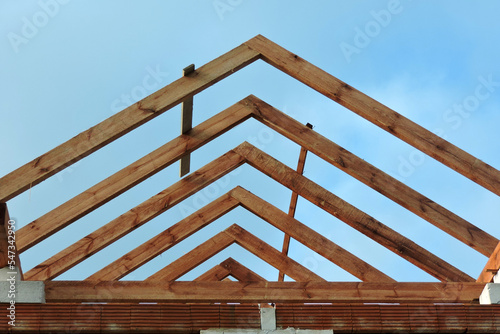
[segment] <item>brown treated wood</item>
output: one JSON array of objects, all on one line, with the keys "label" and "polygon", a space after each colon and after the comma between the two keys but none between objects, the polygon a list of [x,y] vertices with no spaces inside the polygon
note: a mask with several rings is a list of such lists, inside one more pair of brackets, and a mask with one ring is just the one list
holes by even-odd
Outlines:
[{"label": "brown treated wood", "polygon": [[233,243],[236,243],[247,250],[276,268],[283,271],[289,276],[298,281],[324,281],[323,279],[295,261],[283,255],[277,250],[237,225],[234,224],[194,249],[164,268],[147,278],[145,281],[174,281],[228,246]]},{"label": "brown treated wood", "polygon": [[115,282],[67,281],[47,281],[45,285],[45,296],[48,303],[65,302],[151,302],[181,303],[210,302],[269,303],[285,302],[364,303],[470,303],[477,299],[484,287],[483,283],[367,283],[345,282],[234,282],[230,281],[216,282],[208,282],[120,281]]},{"label": "brown treated wood", "polygon": [[360,259],[315,231],[293,218],[257,196],[240,187],[235,188],[230,194],[239,201],[243,207],[268,222],[275,227],[286,233],[309,248],[337,265],[362,281],[383,282],[396,282],[391,278],[364,261]]},{"label": "brown treated wood", "polygon": [[[307,154],[307,150],[303,147],[301,147],[297,167],[297,173],[303,174]],[[296,207],[298,199],[298,193],[292,192],[291,198],[288,215],[293,218],[295,215]],[[288,253],[290,242],[290,236],[285,232],[284,239],[282,249],[282,254],[288,255]],[[283,281],[285,276],[283,272],[279,271],[278,281]],[[312,129],[312,126],[308,122],[307,126]]]},{"label": "brown treated wood", "polygon": [[262,36],[258,35],[244,44],[261,54],[261,58],[268,63],[350,110],[437,160],[494,193],[500,196],[500,171],[483,162],[389,108],[294,54]]},{"label": "brown treated wood", "polygon": [[172,226],[129,252],[105,267],[90,276],[85,280],[98,281],[109,281],[118,280],[127,275],[149,261],[177,244],[225,214],[239,205],[238,201],[227,194],[225,194]]},{"label": "brown treated wood", "polygon": [[[23,279],[23,274],[20,260],[19,255],[16,244],[16,231],[15,221],[11,220],[6,203],[0,203],[0,269],[6,267],[8,268],[8,272],[11,273],[17,272],[20,276],[21,279]],[[9,224],[13,222],[13,225]]]},{"label": "brown treated wood", "polygon": [[259,99],[250,95],[246,100],[251,102],[247,106],[255,110],[254,117],[278,132],[350,175],[414,213],[461,241],[485,255],[490,256],[498,243],[498,239],[485,232],[409,187],[336,144]]},{"label": "brown treated wood", "polygon": [[48,280],[56,277],[113,242],[169,209],[203,188],[240,166],[244,161],[242,157],[232,151],[225,154],[154,196],[73,244],[24,274],[27,280]]},{"label": "brown treated wood", "polygon": [[252,234],[237,225],[233,225],[224,231],[235,238],[236,243],[277,269],[282,271],[291,278],[297,281],[307,282],[308,281],[326,281],[316,274],[292,259],[284,255],[279,251],[274,248]]},{"label": "brown treated wood", "polygon": [[180,103],[258,59],[261,55],[245,45],[241,45],[197,69],[191,76],[182,77],[138,102],[85,131],[5,176],[0,179],[0,202],[5,202],[21,193],[104,146]]},{"label": "brown treated wood", "polygon": [[197,278],[192,281],[221,281],[231,275],[230,271],[225,268],[219,264],[218,264]]},{"label": "brown treated wood", "polygon": [[338,218],[380,244],[442,281],[461,282],[468,282],[475,281],[474,279],[400,234],[348,203],[298,173],[250,144],[245,142],[237,147],[234,151],[245,157],[246,162],[283,185],[296,192],[302,197]]},{"label": "brown treated wood", "polygon": [[488,283],[493,281],[493,277],[500,268],[500,241],[492,254],[488,260],[483,270],[480,274],[477,280],[478,283]]},{"label": "brown treated wood", "polygon": [[174,281],[185,274],[212,257],[235,242],[234,238],[223,231],[213,237],[198,246],[154,274],[145,279],[146,282],[151,281]]},{"label": "brown treated wood", "polygon": [[186,152],[190,152],[202,146],[244,121],[250,117],[251,111],[241,103],[237,103],[192,129],[188,136],[180,136],[126,167],[63,204],[20,229],[18,233],[18,246],[21,253],[68,225],[104,204],[139,183],[170,165],[182,157]]},{"label": "brown treated wood", "polygon": [[243,282],[256,281],[266,281],[264,278],[254,272],[243,265],[237,261],[230,257],[224,261],[220,263],[220,266],[229,271],[230,275],[238,280]]},{"label": "brown treated wood", "polygon": [[[182,111],[181,122],[181,134],[186,134],[192,129],[193,107],[193,95],[182,102],[182,106],[181,107]],[[179,176],[182,177],[190,172],[190,153],[186,153],[180,160],[180,167]],[[183,77],[188,76],[192,74],[195,70],[195,66],[196,65],[192,64],[183,69]]]}]

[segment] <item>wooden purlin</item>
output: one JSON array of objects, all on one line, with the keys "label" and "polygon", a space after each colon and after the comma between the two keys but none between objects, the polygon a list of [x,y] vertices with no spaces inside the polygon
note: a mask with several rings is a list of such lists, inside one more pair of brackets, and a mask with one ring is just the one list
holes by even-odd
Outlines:
[{"label": "wooden purlin", "polygon": [[398,303],[402,300],[406,303],[470,303],[478,297],[484,287],[483,283],[368,283],[346,282],[234,282],[230,281],[216,282],[197,282],[130,281],[104,282],[81,281],[46,281],[45,286],[45,297],[48,303],[59,302],[159,302],[177,303],[212,302],[262,303],[277,302],[319,303],[323,302],[330,303],[344,302],[349,303]]},{"label": "wooden purlin", "polygon": [[146,279],[145,282],[156,281],[174,281],[225,248],[234,243],[236,243],[276,268],[284,271],[288,275],[298,281],[325,281],[323,279],[308,269],[288,257],[281,254],[280,252],[242,228],[234,224],[170,264]]}]

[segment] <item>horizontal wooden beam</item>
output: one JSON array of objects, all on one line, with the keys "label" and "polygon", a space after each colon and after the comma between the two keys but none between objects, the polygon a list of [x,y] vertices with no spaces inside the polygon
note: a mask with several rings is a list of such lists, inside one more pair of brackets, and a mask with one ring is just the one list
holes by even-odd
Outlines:
[{"label": "horizontal wooden beam", "polygon": [[247,163],[254,167],[317,206],[328,212],[406,260],[442,281],[461,282],[474,282],[473,278],[448,263],[382,223],[328,191],[252,145],[245,142],[233,150],[244,157]]},{"label": "horizontal wooden beam", "polygon": [[419,216],[461,241],[485,255],[490,257],[499,240],[475,226],[399,181],[360,158],[263,101],[254,96],[250,96],[246,98],[249,108],[253,109],[255,118],[326,161],[333,165]]},{"label": "horizontal wooden beam", "polygon": [[261,55],[245,45],[241,45],[197,69],[193,75],[182,77],[152,94],[87,130],[10,173],[0,179],[0,202],[5,202],[97,150],[141,125],[156,117],[164,112],[258,59]]},{"label": "horizontal wooden beam", "polygon": [[63,273],[118,239],[154,218],[233,170],[243,163],[244,159],[233,151],[229,152],[218,158],[181,180],[100,228],[33,268],[24,275],[27,280],[45,280],[52,279]]},{"label": "horizontal wooden beam", "polygon": [[263,60],[329,98],[347,108],[393,135],[399,138],[494,193],[500,196],[500,171],[494,168],[448,142],[370,97],[366,95],[324,71],[262,36],[259,35],[244,43],[260,54]]},{"label": "horizontal wooden beam", "polygon": [[364,303],[368,302],[375,303],[379,302],[410,303],[469,303],[477,299],[484,287],[482,283],[380,283],[324,282],[233,282],[229,281],[217,282],[163,282],[159,281],[149,282],[139,281],[94,282],[88,281],[47,281],[45,285],[45,296],[47,302],[161,302],[171,303],[212,302],[264,303],[285,302],[303,302]]},{"label": "horizontal wooden beam", "polygon": [[337,265],[362,281],[389,282],[395,282],[395,280],[331,241],[317,232],[255,195],[241,187],[237,187],[229,193],[238,200],[243,207],[266,221],[275,227],[288,234],[293,238]]},{"label": "horizontal wooden beam", "polygon": [[59,206],[20,229],[17,234],[19,250],[23,252],[68,225],[111,200],[134,186],[180,159],[186,152],[190,152],[204,145],[249,118],[252,112],[240,102],[235,104],[195,127],[189,132],[189,136],[182,135],[174,139],[152,152]]},{"label": "horizontal wooden beam", "polygon": [[488,260],[484,268],[480,274],[477,280],[477,282],[482,283],[488,283],[493,281],[493,277],[500,269],[500,241],[492,254]]}]

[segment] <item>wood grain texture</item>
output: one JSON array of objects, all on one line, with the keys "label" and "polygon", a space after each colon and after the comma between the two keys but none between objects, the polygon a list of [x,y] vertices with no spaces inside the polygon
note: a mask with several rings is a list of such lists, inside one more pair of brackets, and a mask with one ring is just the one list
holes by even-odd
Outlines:
[{"label": "wood grain texture", "polygon": [[45,280],[52,279],[63,273],[108,245],[174,206],[198,191],[235,169],[244,162],[242,157],[230,150],[229,152],[211,162],[203,167],[132,209],[58,253],[42,263],[36,266],[25,274],[26,280]]},{"label": "wood grain texture", "polygon": [[261,54],[261,58],[268,63],[357,114],[447,166],[496,194],[500,196],[500,171],[487,164],[415,123],[398,113],[347,84],[262,36],[258,35],[244,44]]},{"label": "wood grain texture", "polygon": [[493,277],[500,269],[500,241],[492,254],[489,258],[484,268],[478,277],[477,282],[482,283],[488,283],[493,281]]},{"label": "wood grain texture", "polygon": [[145,282],[152,281],[174,281],[185,274],[212,257],[235,242],[234,238],[222,231],[179,258],[147,278],[146,277]]},{"label": "wood grain texture", "polygon": [[233,225],[226,230],[226,233],[234,237],[236,243],[277,269],[283,272],[294,280],[303,282],[314,281],[325,281],[325,280],[313,272],[289,257],[284,255],[279,251],[247,231],[237,225]]},{"label": "wood grain texture", "polygon": [[483,283],[369,283],[347,282],[233,282],[229,281],[217,282],[172,282],[154,281],[148,282],[138,281],[96,282],[88,281],[49,281],[44,284],[47,303],[56,302],[162,302],[169,303],[226,302],[249,303],[305,302],[344,303],[400,303],[469,303],[476,300],[484,287]]},{"label": "wood grain texture", "polygon": [[[307,151],[305,148],[301,147],[298,161],[297,165],[297,169],[296,169],[298,173],[303,174],[306,159],[307,155]],[[296,208],[298,200],[298,193],[292,192],[291,198],[290,202],[288,215],[293,218],[295,215]],[[285,232],[283,243],[282,250],[283,255],[288,255],[289,248],[290,244],[290,236]],[[279,272],[278,281],[283,281],[285,276],[283,272]],[[312,129],[312,124],[311,127]]]},{"label": "wood grain texture", "polygon": [[219,264],[218,264],[206,272],[195,279],[192,281],[221,281],[231,275],[230,271]]},{"label": "wood grain texture", "polygon": [[237,261],[230,257],[219,264],[220,266],[229,271],[230,275],[242,282],[261,281],[266,281],[265,279]]},{"label": "wood grain texture", "polygon": [[254,109],[254,117],[286,137],[375,190],[419,216],[437,227],[483,254],[489,257],[497,245],[499,240],[409,187],[338,145],[261,100],[253,96],[248,96],[245,101],[250,101],[248,107]]},{"label": "wood grain texture", "polygon": [[231,191],[231,195],[239,201],[243,207],[266,221],[275,227],[286,233],[309,248],[337,265],[362,281],[389,282],[396,282],[394,280],[364,261],[360,259],[315,231],[278,209],[264,200],[253,194],[241,187],[238,187]]},{"label": "wood grain texture", "polygon": [[348,203],[333,194],[250,144],[245,142],[237,147],[234,151],[245,157],[247,163],[254,167],[304,198],[336,217],[398,255],[435,277],[442,281],[461,282],[473,282],[474,279],[425,249]]},{"label": "wood grain texture", "polygon": [[180,159],[186,152],[190,152],[204,145],[249,118],[252,112],[241,103],[237,103],[192,129],[188,135],[181,135],[147,155],[126,167],[42,216],[20,229],[18,233],[19,248],[21,253],[80,218],[111,200],[134,186]]},{"label": "wood grain texture", "polygon": [[260,57],[259,53],[244,45],[241,45],[199,68],[191,76],[182,77],[152,94],[87,130],[1,178],[0,179],[0,202],[5,202],[21,193],[104,146],[122,136],[210,86],[239,70]]},{"label": "wood grain texture", "polygon": [[277,250],[247,231],[235,224],[234,224],[203,243],[197,247],[149,277],[144,281],[174,281],[207,260],[233,243],[236,243],[256,256],[278,269],[283,271],[288,275],[298,281],[325,281],[323,279],[295,261],[283,255]]},{"label": "wood grain texture", "polygon": [[98,281],[109,281],[118,280],[132,272],[144,264],[156,257],[217,219],[239,205],[239,202],[227,194],[225,194],[187,217],[119,258],[90,276],[85,280]]}]

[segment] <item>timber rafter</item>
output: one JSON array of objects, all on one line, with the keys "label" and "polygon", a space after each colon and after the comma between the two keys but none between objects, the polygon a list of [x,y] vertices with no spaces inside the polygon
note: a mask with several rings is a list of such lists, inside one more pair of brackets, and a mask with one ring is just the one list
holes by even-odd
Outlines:
[{"label": "timber rafter", "polygon": [[[178,161],[183,161],[182,175],[187,171],[188,158],[191,153],[252,117],[302,147],[299,168],[295,171],[249,143],[243,143],[91,233],[25,273],[23,279],[46,281],[46,299],[51,302],[82,302],[93,301],[116,302],[152,301],[171,302],[204,302],[216,300],[222,302],[400,302],[470,302],[477,298],[485,283],[490,282],[500,266],[500,244],[499,240],[328,139],[254,96],[250,95],[188,131],[40,217],[18,231],[16,235],[16,252],[22,253],[148,178]],[[3,232],[8,215],[5,202],[184,101],[192,101],[193,96],[256,60],[261,59],[494,193],[500,196],[500,172],[394,111],[262,36],[258,35],[248,41],[44,154],[0,179],[0,259],[5,267],[6,236]],[[306,151],[314,154],[489,258],[477,280],[302,175]],[[292,206],[288,215],[256,195],[238,186],[80,282],[52,280],[101,250],[244,164],[248,164],[292,191]],[[441,283],[400,283],[297,220],[293,215],[298,196],[302,197],[436,278]],[[119,280],[237,207],[242,207],[284,233],[285,237],[283,251],[279,251],[236,224],[225,229],[141,282],[123,282]],[[179,282],[179,278],[232,244],[241,246],[278,270],[280,282],[269,282],[234,259],[228,258],[191,282]],[[290,238],[296,240],[354,276],[362,282],[344,283],[328,282],[287,255]],[[297,282],[282,282],[284,275],[294,278]],[[236,278],[240,282],[222,281],[229,276]]]}]

